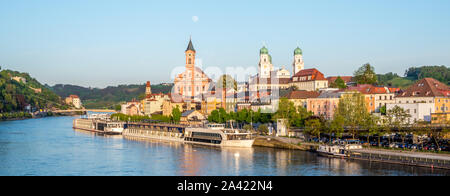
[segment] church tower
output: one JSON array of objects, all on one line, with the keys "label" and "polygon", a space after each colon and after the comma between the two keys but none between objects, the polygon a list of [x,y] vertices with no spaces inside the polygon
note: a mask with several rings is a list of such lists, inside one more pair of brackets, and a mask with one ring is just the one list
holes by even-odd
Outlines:
[{"label": "church tower", "polygon": [[193,45],[191,38],[188,45],[188,46],[185,52],[186,58],[186,69],[189,70],[194,69],[195,63],[195,58],[196,52]]},{"label": "church tower", "polygon": [[270,75],[273,70],[272,58],[271,57],[267,48],[265,46],[260,50],[260,54],[259,71],[259,77],[262,78],[270,78]]},{"label": "church tower", "polygon": [[302,51],[298,46],[294,51],[294,55],[293,72],[294,72],[293,75],[297,74],[300,71],[304,69],[304,64]]},{"label": "church tower", "polygon": [[146,93],[146,98],[150,98],[152,94],[151,90],[151,86],[150,81],[147,81],[145,95]]},{"label": "church tower", "polygon": [[188,45],[188,46],[185,52],[186,58],[186,76],[185,80],[187,83],[185,84],[186,90],[187,91],[183,94],[186,96],[190,96],[193,97],[195,93],[194,87],[195,75],[195,58],[196,52],[193,45],[191,38]]}]

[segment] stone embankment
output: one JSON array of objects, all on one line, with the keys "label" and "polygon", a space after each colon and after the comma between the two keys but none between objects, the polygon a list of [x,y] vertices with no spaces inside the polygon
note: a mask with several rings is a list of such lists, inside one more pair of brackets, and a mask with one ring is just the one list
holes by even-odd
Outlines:
[{"label": "stone embankment", "polygon": [[287,149],[299,150],[308,151],[314,151],[318,148],[318,144],[303,143],[300,139],[292,138],[278,137],[263,136],[256,138],[254,143],[253,146],[266,147],[274,148]]}]

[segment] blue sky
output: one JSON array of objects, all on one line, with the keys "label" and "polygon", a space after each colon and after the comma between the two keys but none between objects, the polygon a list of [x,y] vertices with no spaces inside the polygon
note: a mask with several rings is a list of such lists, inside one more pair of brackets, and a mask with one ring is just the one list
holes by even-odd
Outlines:
[{"label": "blue sky", "polygon": [[[215,66],[223,68],[228,67],[257,67],[260,49],[264,42],[269,49],[276,67],[285,66],[291,70],[293,50],[299,45],[303,50],[306,68],[317,68],[327,76],[342,75],[351,75],[353,71],[363,64],[369,62],[373,65],[378,73],[395,72],[403,75],[405,69],[412,66],[429,65],[450,65],[450,0],[329,0],[233,1],[206,1],[91,0],[0,0],[0,63],[1,67],[30,73],[40,81],[51,85],[60,83],[96,87],[121,84],[143,83],[149,79],[152,83],[171,82],[170,73],[176,67],[185,65],[184,52],[191,34],[197,53],[197,57],[202,59],[204,67]],[[199,21],[193,22],[193,16],[197,16]]]}]

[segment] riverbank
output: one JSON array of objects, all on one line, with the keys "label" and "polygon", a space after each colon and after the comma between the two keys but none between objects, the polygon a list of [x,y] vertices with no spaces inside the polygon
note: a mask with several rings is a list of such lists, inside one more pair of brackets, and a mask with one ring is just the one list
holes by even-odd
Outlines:
[{"label": "riverbank", "polygon": [[53,114],[41,115],[31,115],[31,113],[28,117],[28,115],[25,117],[4,117],[3,114],[0,117],[0,122],[5,121],[18,121],[32,119],[37,119],[49,117],[55,117],[72,116],[79,116],[79,114],[63,114],[51,113]]},{"label": "riverbank", "polygon": [[[450,170],[450,154],[444,153],[423,152],[403,151],[388,149],[362,148],[364,149],[348,151],[347,154],[348,155],[347,159],[352,160],[360,160],[372,162],[379,162],[391,164],[415,166],[421,167],[436,168]],[[275,137],[262,136],[255,139],[254,146],[284,149],[297,150],[315,152],[320,144],[314,143],[305,143],[300,140],[295,138]]]},{"label": "riverbank", "polygon": [[305,143],[300,140],[301,139],[291,138],[275,137],[265,136],[261,136],[256,138],[254,143],[253,146],[264,147],[283,149],[287,149],[298,150],[314,152],[318,148],[318,144],[309,143]]},{"label": "riverbank", "polygon": [[380,162],[405,165],[425,167],[437,168],[450,170],[450,155],[448,154],[429,153],[405,151],[397,151],[381,149],[373,149],[363,148],[365,149],[352,150],[348,152],[348,159],[353,160],[364,160],[374,162]]}]

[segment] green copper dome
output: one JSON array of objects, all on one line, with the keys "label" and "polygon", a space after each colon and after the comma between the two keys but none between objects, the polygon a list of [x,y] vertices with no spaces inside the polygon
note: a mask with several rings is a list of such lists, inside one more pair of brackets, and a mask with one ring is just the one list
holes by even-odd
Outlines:
[{"label": "green copper dome", "polygon": [[268,49],[264,46],[260,51],[260,54],[269,54],[269,53]]},{"label": "green copper dome", "polygon": [[294,51],[294,55],[302,55],[302,51],[298,46]]}]

